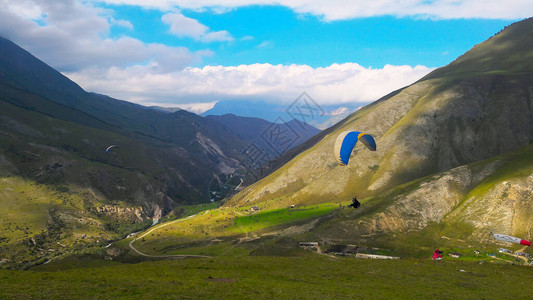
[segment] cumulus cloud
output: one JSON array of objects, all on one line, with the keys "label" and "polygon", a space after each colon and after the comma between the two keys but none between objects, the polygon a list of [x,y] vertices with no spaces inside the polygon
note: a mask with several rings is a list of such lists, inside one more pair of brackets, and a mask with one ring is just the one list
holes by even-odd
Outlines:
[{"label": "cumulus cloud", "polygon": [[[260,64],[233,66],[207,66],[200,68],[187,67],[214,53],[209,50],[191,51],[184,47],[173,47],[155,43],[146,43],[128,36],[114,38],[109,36],[111,25],[132,29],[133,25],[126,20],[115,19],[112,10],[96,7],[93,2],[41,0],[1,1],[3,5],[0,15],[0,36],[10,39],[68,76],[87,90],[106,94],[113,97],[147,105],[176,106],[199,112],[210,107],[220,100],[247,100],[252,99],[290,103],[305,90],[320,104],[362,103],[375,100],[389,92],[409,84],[431,71],[428,67],[395,66],[387,65],[380,69],[366,68],[354,63],[334,64],[316,69],[306,65],[282,65]],[[169,30],[177,35],[187,36],[203,41],[214,41],[231,40],[231,35],[225,31],[212,31],[206,26],[176,11],[173,2],[158,0],[149,3],[160,8],[166,5],[171,13],[164,14],[163,21],[170,25]],[[247,0],[223,2],[214,1],[210,7],[228,7],[239,4],[245,5]],[[197,1],[182,2],[185,7],[193,7]],[[198,2],[198,9],[206,3]]]},{"label": "cumulus cloud", "polygon": [[196,19],[189,18],[180,13],[169,13],[162,16],[162,21],[170,26],[169,32],[179,37],[191,37],[196,40],[207,42],[218,41],[232,41],[233,39],[231,35],[226,30],[220,31],[210,31],[208,27],[200,23]]},{"label": "cumulus cloud", "polygon": [[119,26],[126,28],[130,30],[133,30],[133,24],[130,22],[126,20],[117,20],[113,18],[110,19],[111,24]]},{"label": "cumulus cloud", "polygon": [[469,18],[498,19],[514,19],[530,17],[533,13],[533,6],[529,0],[435,0],[431,1],[411,0],[382,0],[378,1],[356,0],[336,0],[332,1],[310,0],[306,1],[300,0],[154,0],[150,1],[136,0],[97,0],[99,1],[114,4],[125,4],[164,10],[169,10],[175,7],[198,10],[211,9],[219,13],[240,7],[254,5],[279,5],[287,7],[300,14],[309,14],[321,17],[326,21],[342,20],[365,17],[390,15],[400,17],[412,16],[442,19]]},{"label": "cumulus cloud", "polygon": [[70,0],[61,1],[47,0],[21,0],[19,1],[2,1],[3,7],[0,11],[0,35],[13,41],[55,68],[64,71],[70,72],[79,70],[89,67],[123,67],[138,64],[149,65],[153,72],[162,72],[179,69],[199,61],[205,56],[212,55],[211,51],[207,50],[192,52],[183,47],[171,47],[155,43],[145,43],[137,39],[126,36],[118,38],[109,38],[110,26],[120,26],[128,28],[133,28],[132,24],[125,20],[114,20],[112,11],[93,6],[89,3]]},{"label": "cumulus cloud", "polygon": [[304,91],[321,105],[327,105],[373,101],[390,92],[414,82],[434,69],[421,66],[397,66],[387,65],[380,69],[366,68],[354,63],[334,64],[316,69],[306,65],[282,65],[260,64],[233,66],[207,66],[200,68],[188,67],[179,71],[163,73],[154,73],[144,66],[139,66],[120,68],[114,67],[109,69],[93,68],[66,75],[88,90],[94,91],[145,105],[156,102],[173,104],[177,106],[181,103],[210,103],[221,100],[253,100],[274,101],[278,103],[290,103]]}]

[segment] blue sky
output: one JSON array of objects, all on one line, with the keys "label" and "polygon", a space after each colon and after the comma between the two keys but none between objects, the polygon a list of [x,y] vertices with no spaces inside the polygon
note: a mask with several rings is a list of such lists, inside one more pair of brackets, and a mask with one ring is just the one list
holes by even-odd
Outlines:
[{"label": "blue sky", "polygon": [[209,65],[234,65],[259,63],[282,64],[304,64],[314,67],[325,67],[334,63],[356,62],[365,67],[382,67],[387,64],[398,65],[424,65],[430,67],[440,67],[464,53],[474,45],[483,41],[516,20],[484,19],[469,19],[437,20],[426,18],[383,16],[324,22],[319,16],[307,15],[300,15],[288,8],[280,6],[252,6],[235,9],[225,13],[216,13],[212,11],[196,12],[190,9],[181,11],[184,16],[197,20],[214,31],[227,30],[235,40],[227,42],[199,42],[190,37],[178,37],[168,32],[168,25],[163,23],[160,18],[166,13],[156,9],[145,9],[135,6],[113,5],[102,5],[113,10],[115,18],[126,20],[132,23],[134,30],[117,26],[112,27],[111,36],[128,35],[148,43],[160,43],[173,46],[184,46],[192,50],[211,49],[215,54],[203,60],[198,66]]},{"label": "blue sky", "polygon": [[305,91],[321,105],[353,106],[359,103],[368,103],[394,90],[410,84],[437,68],[445,65],[510,24],[533,14],[533,5],[523,0],[456,0],[349,1],[251,0],[63,0],[0,0],[4,8],[0,12],[0,35],[10,39],[79,84],[85,89],[145,105],[178,106],[197,112],[207,110],[220,100],[261,101],[279,104],[289,103]]}]

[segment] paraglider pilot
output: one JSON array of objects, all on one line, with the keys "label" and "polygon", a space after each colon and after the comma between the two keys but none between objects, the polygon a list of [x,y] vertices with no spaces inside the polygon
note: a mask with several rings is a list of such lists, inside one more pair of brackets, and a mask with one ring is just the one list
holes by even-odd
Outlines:
[{"label": "paraglider pilot", "polygon": [[352,203],[349,205],[347,206],[350,207],[356,208],[360,207],[361,204],[360,203],[356,198],[355,196],[352,200]]},{"label": "paraglider pilot", "polygon": [[442,259],[443,255],[442,256],[443,252],[438,249],[436,249],[432,256],[433,260],[438,260]]}]

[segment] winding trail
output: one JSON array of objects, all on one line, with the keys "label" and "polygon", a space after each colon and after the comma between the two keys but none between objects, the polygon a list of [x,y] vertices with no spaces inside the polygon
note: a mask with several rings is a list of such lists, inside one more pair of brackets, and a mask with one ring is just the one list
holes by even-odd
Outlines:
[{"label": "winding trail", "polygon": [[191,215],[191,216],[166,223],[160,225],[152,228],[138,237],[134,238],[133,240],[129,242],[129,246],[133,251],[142,256],[153,258],[211,258],[211,256],[201,255],[154,255],[146,254],[140,251],[133,246],[133,242],[135,242],[138,238],[142,238],[157,229],[176,223],[184,221],[197,215]]}]

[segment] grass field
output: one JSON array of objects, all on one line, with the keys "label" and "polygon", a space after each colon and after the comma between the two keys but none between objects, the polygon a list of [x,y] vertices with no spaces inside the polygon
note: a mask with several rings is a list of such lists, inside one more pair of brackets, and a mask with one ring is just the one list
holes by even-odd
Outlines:
[{"label": "grass field", "polygon": [[83,261],[67,260],[54,264],[43,265],[31,271],[0,271],[0,298],[5,299],[21,298],[56,299],[94,298],[99,299],[119,298],[136,299],[156,298],[175,299],[386,299],[527,299],[532,292],[533,268],[506,264],[453,261],[409,260],[365,260],[350,258],[332,258],[313,255],[304,257],[242,257],[236,258],[222,257],[206,259],[187,259],[126,264],[109,263],[87,259]]},{"label": "grass field", "polygon": [[213,245],[212,239],[234,240],[239,236],[261,230],[269,230],[278,226],[284,226],[326,215],[338,208],[338,204],[325,203],[324,204],[302,207],[262,210],[255,212],[251,212],[248,207],[236,209],[221,208],[202,212],[193,217],[163,223],[151,229],[149,234],[145,235],[141,233],[138,240],[134,242],[134,246],[143,253],[159,255],[182,254],[228,255],[228,253],[249,254],[248,250],[237,247],[227,247],[223,245]]},{"label": "grass field", "polygon": [[284,224],[317,217],[329,213],[339,206],[337,205],[325,202],[325,204],[296,208],[283,208],[264,211],[260,211],[254,214],[239,216],[234,220],[234,230],[240,233],[244,233],[253,231],[268,227]]}]

